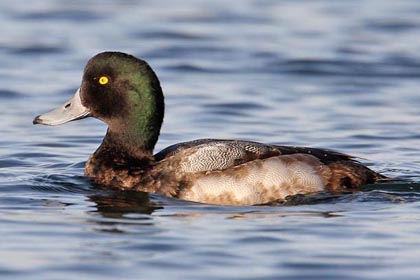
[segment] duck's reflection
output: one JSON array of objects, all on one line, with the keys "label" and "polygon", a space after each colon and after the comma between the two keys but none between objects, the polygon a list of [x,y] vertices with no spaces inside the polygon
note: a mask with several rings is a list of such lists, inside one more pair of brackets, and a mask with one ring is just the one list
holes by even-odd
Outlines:
[{"label": "duck's reflection", "polygon": [[[276,201],[263,205],[256,206],[238,207],[200,204],[174,200],[167,200],[161,197],[141,192],[98,190],[88,195],[88,200],[95,203],[88,222],[95,225],[94,230],[111,233],[154,232],[158,227],[149,227],[155,225],[156,217],[163,218],[173,218],[172,223],[186,223],[212,215],[223,216],[227,219],[273,219],[280,223],[283,217],[290,217],[313,216],[327,218],[333,218],[340,217],[342,212],[353,209],[355,202],[370,202],[375,201],[399,203],[419,200],[420,184],[394,184],[366,186],[366,192],[351,193],[338,195],[325,192],[307,195],[297,195],[289,197],[282,201]],[[324,211],[327,204],[330,211]],[[164,211],[154,212],[166,208]]]},{"label": "duck's reflection", "polygon": [[156,209],[163,209],[162,205],[157,202],[151,201],[148,193],[141,192],[121,191],[113,191],[99,194],[95,194],[88,196],[89,200],[95,203],[95,209],[92,213],[99,213],[103,218],[122,219],[131,219],[136,216],[140,217],[144,215],[149,217]]}]

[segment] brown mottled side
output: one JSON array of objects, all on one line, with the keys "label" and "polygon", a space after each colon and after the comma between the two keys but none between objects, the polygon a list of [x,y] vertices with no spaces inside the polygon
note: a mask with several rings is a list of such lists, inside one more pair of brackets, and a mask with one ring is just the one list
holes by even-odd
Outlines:
[{"label": "brown mottled side", "polygon": [[[322,191],[327,184],[331,176],[331,170],[314,156],[300,153],[298,154],[281,155],[261,159],[257,159],[223,170],[217,170],[193,173],[188,176],[188,187],[182,189],[178,197],[182,199],[198,201],[204,203],[223,205],[249,205],[262,204],[266,203],[300,193],[310,193]],[[281,183],[272,185],[269,181],[273,178],[261,178],[260,181],[253,183],[253,177],[255,173],[263,172],[267,172],[267,164],[270,160],[269,166],[277,165],[278,168],[287,168],[290,176]],[[212,193],[211,185],[203,192],[194,184],[204,178],[211,180],[218,177],[229,181],[233,180],[238,183],[236,187],[226,186],[226,190],[221,193]],[[319,176],[321,184],[314,181],[307,182],[300,173],[298,168],[300,165],[305,166],[310,168],[311,175],[305,178],[313,176]],[[272,168],[272,172],[268,170],[267,176],[273,176],[278,172]],[[253,186],[256,188],[251,188],[252,192],[250,192],[249,186]],[[248,196],[243,195],[248,192]]]},{"label": "brown mottled side", "polygon": [[[321,180],[324,187],[326,187],[331,177],[331,172],[330,168],[326,165],[318,158],[310,154],[297,153],[295,154],[283,155],[279,157],[288,167],[294,166],[295,168],[300,165],[309,167],[313,168],[312,169],[310,174],[319,176]],[[309,185],[304,179],[305,175],[300,174],[300,172],[295,170],[295,172],[292,177],[292,182],[284,186],[284,191],[289,193],[286,196],[298,194],[312,193],[318,191],[316,185]],[[266,202],[272,201],[280,198],[274,196],[272,192],[270,199]]]},{"label": "brown mottled side", "polygon": [[393,179],[382,175],[372,170],[355,160],[355,157],[345,154],[333,151],[315,148],[299,147],[291,147],[277,146],[282,152],[282,154],[304,153],[312,155],[316,157],[330,169],[331,174],[326,187],[328,191],[340,193],[339,192],[357,191],[362,185],[378,183],[385,181],[392,181]]}]

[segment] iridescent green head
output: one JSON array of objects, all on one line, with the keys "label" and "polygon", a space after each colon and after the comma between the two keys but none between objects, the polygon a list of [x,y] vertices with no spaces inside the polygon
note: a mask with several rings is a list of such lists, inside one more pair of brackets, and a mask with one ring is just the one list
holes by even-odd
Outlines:
[{"label": "iridescent green head", "polygon": [[73,97],[61,107],[53,111],[39,116],[34,119],[34,124],[56,125],[90,116],[97,118],[108,124],[108,140],[116,141],[119,146],[134,147],[151,152],[158,139],[164,113],[164,99],[158,78],[151,68],[146,62],[128,54],[117,52],[103,52],[91,58],[85,68],[81,86]]}]

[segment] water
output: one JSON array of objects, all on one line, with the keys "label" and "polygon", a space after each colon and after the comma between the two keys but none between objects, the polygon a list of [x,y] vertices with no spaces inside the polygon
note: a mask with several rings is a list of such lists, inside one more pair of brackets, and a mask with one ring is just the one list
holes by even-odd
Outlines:
[{"label": "water", "polygon": [[420,171],[420,42],[419,1],[277,1],[273,0],[255,1],[154,1],[138,0],[112,1],[4,0],[0,4],[0,204],[0,279],[382,279],[418,279],[420,250],[420,186],[415,183],[402,183],[379,186],[366,186],[363,192],[338,196],[327,194],[294,197],[283,203],[254,207],[226,207],[202,205],[139,193],[125,193],[92,187],[82,175],[85,161],[101,142],[106,128],[100,121],[89,119],[52,128],[32,125],[32,117],[66,101],[80,84],[82,71],[87,59],[102,50],[118,50],[134,54],[147,60],[159,75],[166,96],[167,112],[157,151],[173,143],[200,138],[234,138],[273,143],[329,148],[361,157],[364,163],[385,174],[418,182]]}]

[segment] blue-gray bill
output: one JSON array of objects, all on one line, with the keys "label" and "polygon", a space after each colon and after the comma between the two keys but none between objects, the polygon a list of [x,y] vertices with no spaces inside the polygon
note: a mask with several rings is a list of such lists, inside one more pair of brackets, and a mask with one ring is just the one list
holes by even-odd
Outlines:
[{"label": "blue-gray bill", "polygon": [[80,89],[78,89],[73,97],[58,108],[49,112],[42,114],[38,116],[33,120],[33,124],[38,124],[49,125],[53,126],[80,119],[90,116],[90,112],[89,109],[82,105],[80,97]]}]

